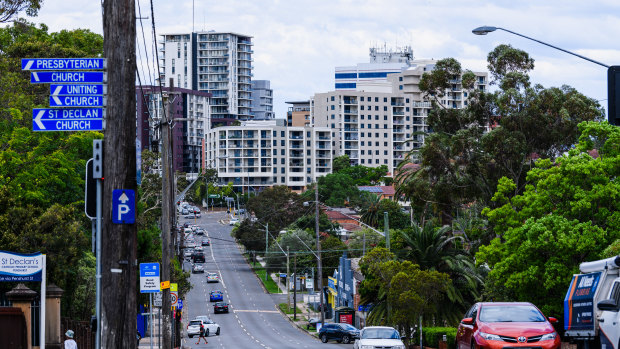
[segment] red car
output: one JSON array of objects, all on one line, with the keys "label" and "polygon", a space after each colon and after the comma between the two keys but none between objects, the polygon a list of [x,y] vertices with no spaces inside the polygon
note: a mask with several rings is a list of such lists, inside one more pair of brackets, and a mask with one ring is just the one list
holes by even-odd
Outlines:
[{"label": "red car", "polygon": [[459,325],[456,337],[456,349],[498,349],[519,348],[558,349],[561,343],[560,337],[554,329],[551,323],[556,323],[557,319],[551,317],[547,319],[537,307],[530,303],[525,302],[505,303],[487,302],[483,303],[477,303],[466,313],[464,318]]}]

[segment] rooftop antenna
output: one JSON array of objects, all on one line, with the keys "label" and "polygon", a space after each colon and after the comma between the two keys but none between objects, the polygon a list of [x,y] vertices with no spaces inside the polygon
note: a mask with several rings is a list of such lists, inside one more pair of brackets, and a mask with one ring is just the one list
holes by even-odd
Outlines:
[{"label": "rooftop antenna", "polygon": [[192,0],[192,32],[195,32],[195,27],[194,29],[195,21],[194,19],[195,15],[195,0]]}]

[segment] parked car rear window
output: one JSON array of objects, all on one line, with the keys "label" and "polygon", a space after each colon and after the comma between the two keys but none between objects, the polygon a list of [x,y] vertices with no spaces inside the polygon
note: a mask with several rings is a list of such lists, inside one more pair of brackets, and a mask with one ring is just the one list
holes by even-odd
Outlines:
[{"label": "parked car rear window", "polygon": [[362,331],[361,338],[364,339],[400,339],[400,335],[399,334],[396,330],[392,329],[376,329],[370,328],[372,329],[366,329]]},{"label": "parked car rear window", "polygon": [[201,321],[199,320],[192,320],[189,325],[199,325],[197,326],[201,325]]},{"label": "parked car rear window", "polygon": [[480,321],[485,322],[542,322],[546,321],[545,317],[541,314],[539,310],[532,306],[522,305],[523,306],[503,305],[493,305],[489,306],[482,306],[480,310]]}]

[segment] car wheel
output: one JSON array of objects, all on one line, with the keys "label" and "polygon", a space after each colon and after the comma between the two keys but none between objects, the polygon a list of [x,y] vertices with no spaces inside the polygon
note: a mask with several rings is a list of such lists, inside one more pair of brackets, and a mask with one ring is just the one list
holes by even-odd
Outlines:
[{"label": "car wheel", "polygon": [[193,335],[189,335],[189,338],[193,338]]},{"label": "car wheel", "polygon": [[346,335],[344,337],[343,335],[342,341],[344,344],[348,344],[352,341],[351,340],[350,336]]},{"label": "car wheel", "polygon": [[217,334],[219,337],[220,333],[220,329],[219,326],[216,332],[216,336]]},{"label": "car wheel", "polygon": [[322,334],[320,338],[323,343],[327,343],[328,341],[327,335],[326,334]]},{"label": "car wheel", "polygon": [[209,335],[209,329],[206,329],[206,331],[205,336],[208,337]]}]

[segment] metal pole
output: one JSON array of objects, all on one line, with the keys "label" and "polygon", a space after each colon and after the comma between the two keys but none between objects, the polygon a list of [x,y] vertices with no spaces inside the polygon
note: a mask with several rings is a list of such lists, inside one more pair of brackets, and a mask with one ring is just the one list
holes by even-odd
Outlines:
[{"label": "metal pole", "polygon": [[290,310],[291,305],[290,292],[290,263],[289,254],[290,256],[289,250],[289,246],[287,246],[287,251],[286,255],[287,261],[287,271],[286,284],[285,288],[287,292],[287,296],[288,306],[289,312]]},{"label": "metal pole", "polygon": [[268,248],[268,223],[267,223],[265,228],[266,232],[265,249],[265,253],[264,257],[265,263],[265,281],[267,281],[267,274],[268,276],[266,260],[267,256]]},{"label": "metal pole", "polygon": [[366,248],[366,234],[364,230],[363,235],[363,256],[365,256]]},{"label": "metal pole", "polygon": [[295,254],[294,257],[294,276],[293,280],[294,294],[293,300],[294,300],[293,304],[294,316],[294,320],[297,320],[296,314],[297,316],[296,307],[296,299],[297,291],[296,293],[297,276],[297,272],[296,265],[297,267],[296,260],[297,254]]},{"label": "metal pole", "polygon": [[423,343],[422,326],[422,315],[420,315],[419,320],[420,339],[420,349],[423,349]]},{"label": "metal pole", "polygon": [[388,212],[384,212],[384,229],[386,241],[386,247],[388,250],[389,252],[390,248],[390,244],[389,225],[389,219]]},{"label": "metal pole", "polygon": [[102,242],[102,223],[101,225],[102,217],[102,179],[96,179],[96,324],[95,349],[101,349],[101,306],[102,292],[101,294],[102,287],[101,283],[102,273],[101,275],[102,250],[101,246]]},{"label": "metal pole", "polygon": [[39,346],[41,349],[45,349],[45,328],[46,306],[46,256],[44,253],[42,256],[42,277],[41,281],[40,314],[40,322],[39,320],[40,329],[39,334],[40,338],[40,342]]},{"label": "metal pole", "polygon": [[149,305],[150,319],[150,348],[152,349],[153,347],[153,300],[152,302],[153,295],[154,294],[150,293]]},{"label": "metal pole", "polygon": [[321,249],[320,243],[319,222],[319,209],[318,178],[317,180],[315,190],[315,222],[316,240],[318,259],[317,257],[318,280],[318,289],[320,293],[321,320],[321,326],[323,326],[325,319],[325,308],[323,291],[322,282],[322,272]]},{"label": "metal pole", "polygon": [[[160,306],[158,313],[158,325],[159,329],[158,342],[158,348],[161,349],[161,341],[162,337],[161,330],[161,321],[162,309]],[[163,303],[162,304],[163,306]]]}]

